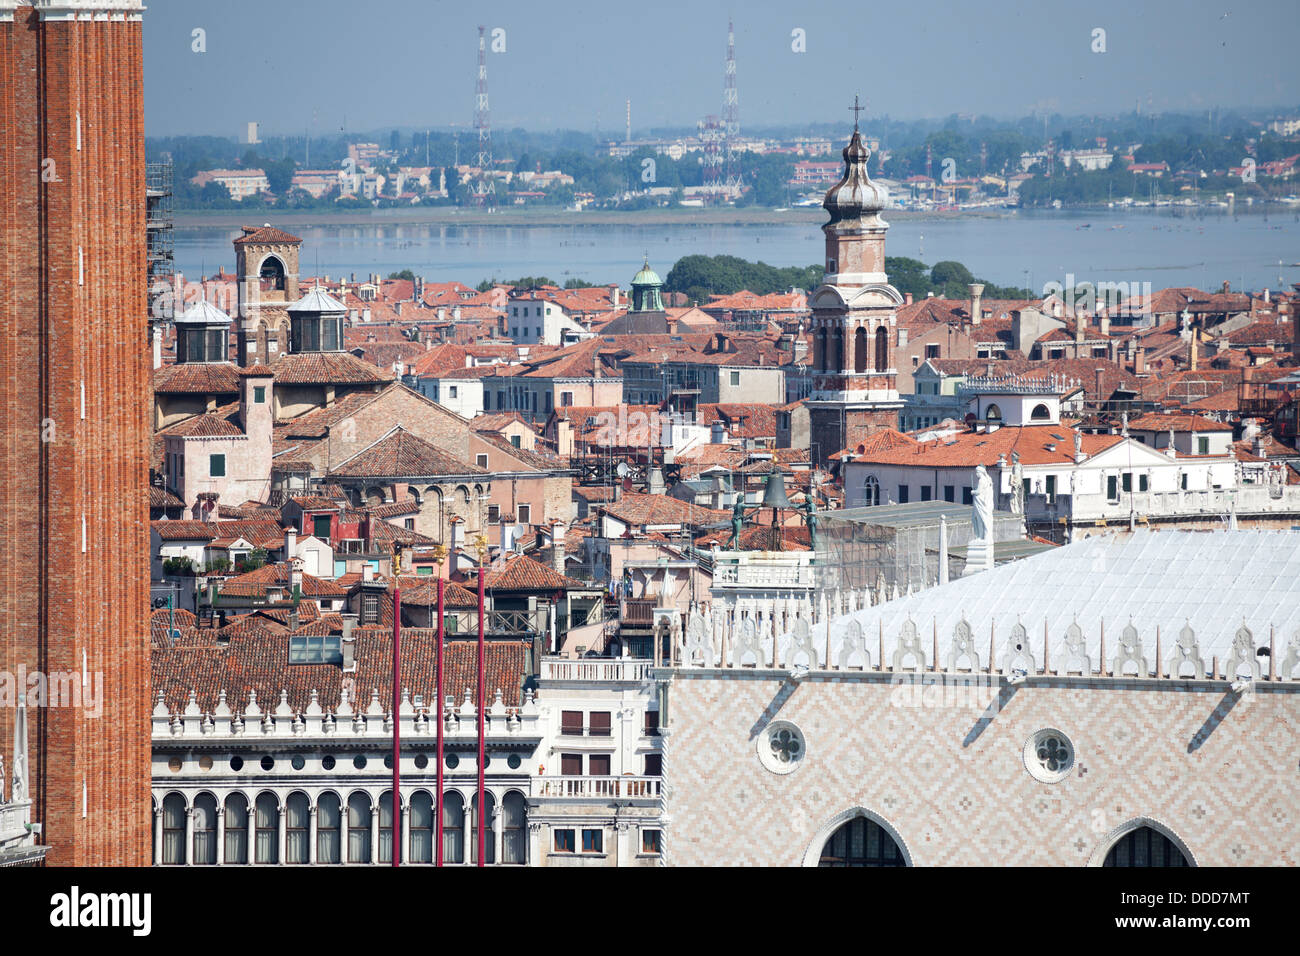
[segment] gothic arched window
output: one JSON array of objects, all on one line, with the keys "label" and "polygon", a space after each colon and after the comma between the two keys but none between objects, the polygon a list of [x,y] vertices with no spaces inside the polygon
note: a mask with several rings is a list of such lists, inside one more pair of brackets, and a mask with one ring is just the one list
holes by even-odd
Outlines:
[{"label": "gothic arched window", "polygon": [[907,865],[901,849],[890,834],[876,822],[865,816],[856,816],[846,822],[833,833],[823,848],[819,863],[819,867],[901,867]]},{"label": "gothic arched window", "polygon": [[1040,403],[1032,409],[1030,417],[1031,421],[1046,421],[1050,420],[1050,412],[1046,404]]},{"label": "gothic arched window", "polygon": [[828,333],[826,328],[822,327],[816,332],[814,363],[817,368],[822,371],[827,371],[829,358],[828,349]]},{"label": "gothic arched window", "polygon": [[878,478],[874,475],[868,475],[865,480],[864,495],[864,506],[877,506],[880,502],[880,484]]},{"label": "gothic arched window", "polygon": [[875,371],[880,372],[885,372],[888,368],[888,333],[886,327],[882,326],[877,329],[875,336]]},{"label": "gothic arched window", "polygon": [[1191,864],[1180,848],[1164,834],[1149,826],[1141,826],[1124,835],[1110,849],[1102,866],[1107,867],[1187,867]]},{"label": "gothic arched window", "polygon": [[845,366],[845,346],[843,329],[837,328],[834,332],[833,366],[832,370],[838,372],[843,370]]}]

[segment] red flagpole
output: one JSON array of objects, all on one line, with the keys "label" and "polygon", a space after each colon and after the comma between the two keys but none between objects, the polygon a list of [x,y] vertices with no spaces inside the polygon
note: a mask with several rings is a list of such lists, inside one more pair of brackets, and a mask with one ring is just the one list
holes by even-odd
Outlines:
[{"label": "red flagpole", "polygon": [[401,825],[400,810],[400,629],[400,589],[398,585],[401,567],[400,551],[394,555],[393,660],[393,743],[392,766],[393,780],[392,803],[392,867],[400,866]]},{"label": "red flagpole", "polygon": [[444,609],[444,581],[439,567],[439,576],[437,584],[437,633],[436,666],[437,724],[436,737],[437,741],[436,766],[436,823],[435,827],[436,847],[436,866],[443,866],[443,773],[444,751],[444,708],[443,675]]},{"label": "red flagpole", "polygon": [[478,847],[477,866],[484,867],[485,841],[485,772],[484,768],[485,756],[485,680],[485,550],[480,549],[480,560],[478,572],[478,633],[477,666],[478,774]]}]

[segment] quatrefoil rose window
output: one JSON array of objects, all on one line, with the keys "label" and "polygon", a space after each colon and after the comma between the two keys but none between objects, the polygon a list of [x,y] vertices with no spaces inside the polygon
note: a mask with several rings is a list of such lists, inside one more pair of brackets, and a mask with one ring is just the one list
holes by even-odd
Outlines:
[{"label": "quatrefoil rose window", "polygon": [[1046,783],[1056,783],[1068,777],[1075,764],[1075,752],[1072,742],[1065,734],[1053,728],[1047,728],[1037,732],[1026,742],[1023,755],[1025,765],[1030,774],[1036,779]]},{"label": "quatrefoil rose window", "polygon": [[795,770],[802,764],[806,751],[806,742],[802,732],[793,722],[781,720],[772,722],[758,738],[757,748],[760,761],[769,771],[780,774],[788,774]]}]

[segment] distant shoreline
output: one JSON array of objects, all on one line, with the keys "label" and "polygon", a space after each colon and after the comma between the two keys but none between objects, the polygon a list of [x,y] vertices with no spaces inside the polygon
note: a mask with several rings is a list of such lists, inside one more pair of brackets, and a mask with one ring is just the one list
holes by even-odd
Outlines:
[{"label": "distant shoreline", "polygon": [[[821,207],[802,207],[783,210],[726,208],[720,209],[600,210],[578,212],[558,209],[506,210],[490,213],[447,207],[404,209],[340,210],[336,211],[253,209],[243,212],[232,210],[179,210],[174,213],[176,227],[238,227],[270,222],[278,226],[423,225],[541,227],[601,225],[636,226],[725,226],[821,223],[827,216]],[[999,217],[1011,214],[1008,210],[976,210],[960,212],[914,212],[899,209],[887,211],[890,219],[942,219]]]}]

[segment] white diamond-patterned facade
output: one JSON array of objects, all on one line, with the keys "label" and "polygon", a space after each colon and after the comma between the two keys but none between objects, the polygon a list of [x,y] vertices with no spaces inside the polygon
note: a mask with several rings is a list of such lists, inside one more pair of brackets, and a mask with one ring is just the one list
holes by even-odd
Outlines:
[{"label": "white diamond-patterned facade", "polygon": [[[714,624],[707,663],[678,649],[659,670],[672,746],[664,761],[666,833],[673,865],[1300,865],[1300,810],[1293,800],[1300,757],[1300,553],[1295,532],[1237,530],[1209,533],[1149,532],[1091,538],[890,602],[875,603],[867,593],[830,600],[826,616],[723,615]],[[792,741],[798,746],[798,774],[782,769]],[[1268,772],[1226,773],[1228,767],[1272,768]]]}]

